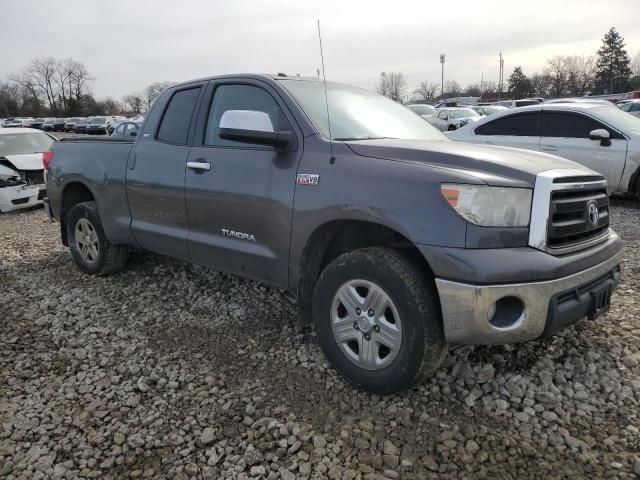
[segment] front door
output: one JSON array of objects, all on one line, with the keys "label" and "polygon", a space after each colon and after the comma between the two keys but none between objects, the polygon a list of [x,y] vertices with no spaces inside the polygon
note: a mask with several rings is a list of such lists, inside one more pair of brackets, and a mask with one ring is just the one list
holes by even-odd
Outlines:
[{"label": "front door", "polygon": [[[199,116],[194,145],[189,153],[185,184],[186,206],[190,229],[188,243],[192,261],[285,287],[288,279],[288,260],[293,201],[297,166],[300,158],[302,138],[290,113],[272,88],[259,81],[218,81],[210,85]],[[221,116],[228,110],[249,110],[267,113],[275,130],[288,130],[294,132],[296,141],[283,150],[222,139],[218,133]]]},{"label": "front door", "polygon": [[[627,141],[620,133],[610,128],[593,118],[577,112],[565,112],[545,111],[542,116],[542,136],[540,144],[541,151],[554,154],[574,161],[594,170],[604,176],[611,190],[616,192],[624,169],[627,149]],[[610,145],[602,145],[600,140],[591,140],[589,133],[597,129],[604,129],[610,132]]]},{"label": "front door", "polygon": [[190,148],[188,139],[191,121],[203,87],[201,85],[173,92],[164,111],[157,132],[145,132],[138,141],[129,160],[126,183],[126,190],[132,218],[131,225],[132,232],[139,244],[145,249],[178,258],[189,260],[187,241],[188,227],[184,193],[185,167]]}]

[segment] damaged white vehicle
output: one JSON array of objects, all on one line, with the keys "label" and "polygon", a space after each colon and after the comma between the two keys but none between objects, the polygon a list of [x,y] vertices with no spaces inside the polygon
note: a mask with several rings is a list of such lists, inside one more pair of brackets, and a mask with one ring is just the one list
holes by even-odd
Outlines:
[{"label": "damaged white vehicle", "polygon": [[50,149],[56,138],[42,131],[26,128],[12,128],[10,129],[0,129],[0,212],[4,213],[18,209],[27,208],[42,204],[42,200],[46,195],[42,157],[42,152]]}]

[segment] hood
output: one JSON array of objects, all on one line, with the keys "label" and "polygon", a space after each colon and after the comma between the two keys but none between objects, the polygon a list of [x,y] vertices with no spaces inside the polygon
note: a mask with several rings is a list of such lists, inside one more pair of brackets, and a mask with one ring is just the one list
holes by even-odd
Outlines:
[{"label": "hood", "polygon": [[43,170],[42,157],[42,153],[31,153],[33,154],[13,155],[6,155],[3,157],[7,160],[13,165],[15,169],[20,170]]},{"label": "hood", "polygon": [[353,141],[345,142],[354,153],[362,156],[449,168],[464,171],[475,176],[491,185],[501,185],[500,177],[523,182],[532,187],[538,174],[544,171],[554,169],[583,169],[587,175],[596,173],[576,163],[559,157],[538,152],[512,148],[471,144],[448,141],[435,141],[382,139],[380,140]]}]

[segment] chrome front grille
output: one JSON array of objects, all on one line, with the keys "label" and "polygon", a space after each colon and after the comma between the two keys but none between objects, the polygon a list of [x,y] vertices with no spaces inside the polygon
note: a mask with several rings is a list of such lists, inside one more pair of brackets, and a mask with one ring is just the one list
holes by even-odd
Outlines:
[{"label": "chrome front grille", "polygon": [[588,248],[607,239],[609,235],[609,205],[605,181],[600,175],[587,175],[581,170],[559,170],[542,171],[537,177],[533,197],[529,241],[529,245],[555,255],[559,255]]},{"label": "chrome front grille", "polygon": [[609,203],[606,188],[596,188],[592,189],[564,190],[551,192],[549,219],[547,231],[547,245],[551,248],[561,248],[575,245],[598,238],[607,232],[609,227]]}]

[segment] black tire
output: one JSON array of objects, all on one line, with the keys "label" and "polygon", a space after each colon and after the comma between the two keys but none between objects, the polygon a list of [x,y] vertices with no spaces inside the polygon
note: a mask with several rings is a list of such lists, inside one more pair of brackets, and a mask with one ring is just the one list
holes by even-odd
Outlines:
[{"label": "black tire", "polygon": [[[441,312],[435,286],[416,266],[408,257],[395,250],[384,248],[366,248],[353,251],[339,256],[324,269],[315,288],[313,304],[313,316],[320,346],[333,367],[351,382],[369,392],[380,394],[389,394],[410,388],[424,378],[433,374],[443,361],[447,351],[447,345],[444,338]],[[392,301],[401,319],[402,336],[399,349],[391,363],[378,370],[365,369],[350,360],[340,348],[332,330],[332,309],[334,297],[340,288],[348,282],[356,279],[371,282],[384,291]]]},{"label": "black tire", "polygon": [[639,203],[640,201],[640,176],[637,177],[635,188],[635,198]]},{"label": "black tire", "polygon": [[[128,249],[126,245],[115,245],[109,242],[105,236],[95,202],[83,202],[74,206],[68,214],[66,225],[67,229],[67,235],[70,251],[74,261],[80,270],[85,273],[92,275],[109,275],[120,271],[125,267],[127,260],[127,253]],[[97,238],[97,254],[93,260],[89,261],[82,256],[81,250],[76,239],[76,227],[82,219],[87,220],[93,229]]]}]

